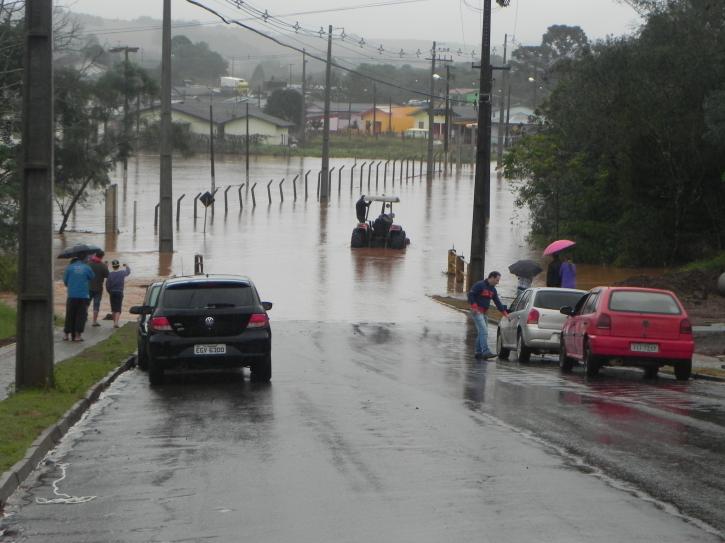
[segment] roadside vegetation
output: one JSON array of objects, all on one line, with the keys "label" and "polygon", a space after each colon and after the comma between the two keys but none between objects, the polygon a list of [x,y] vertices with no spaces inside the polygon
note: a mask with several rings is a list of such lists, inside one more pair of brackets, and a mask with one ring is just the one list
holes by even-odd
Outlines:
[{"label": "roadside vegetation", "polygon": [[518,190],[518,204],[532,210],[532,239],[572,238],[577,240],[577,258],[582,261],[631,266],[672,266],[697,260],[725,250],[725,50],[717,44],[725,42],[725,12],[719,3],[694,0],[667,2],[632,0],[648,11],[644,24],[637,35],[610,39],[593,45],[583,44],[572,49],[566,59],[549,66],[548,74],[558,82],[538,112],[539,132],[524,138],[506,157],[505,173],[508,178],[522,180]]},{"label": "roadside vegetation", "polygon": [[16,332],[16,319],[17,315],[15,309],[3,303],[0,303],[0,342],[6,340],[15,336]]},{"label": "roadside vegetation", "polygon": [[128,323],[106,340],[91,347],[74,357],[59,363],[55,368],[55,387],[46,390],[36,389],[23,390],[13,394],[0,402],[0,474],[23,458],[27,449],[44,430],[57,422],[65,412],[86,394],[91,387],[119,365],[136,350],[135,323]]}]

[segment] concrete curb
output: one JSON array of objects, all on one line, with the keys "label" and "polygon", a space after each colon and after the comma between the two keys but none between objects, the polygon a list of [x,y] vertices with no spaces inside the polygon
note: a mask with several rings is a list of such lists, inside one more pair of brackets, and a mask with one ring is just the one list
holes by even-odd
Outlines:
[{"label": "concrete curb", "polygon": [[45,456],[60,440],[98,398],[103,391],[111,385],[119,375],[135,365],[135,355],[131,355],[127,360],[90,388],[84,397],[73,405],[61,418],[57,423],[44,430],[26,451],[25,457],[0,476],[0,511],[9,498]]}]

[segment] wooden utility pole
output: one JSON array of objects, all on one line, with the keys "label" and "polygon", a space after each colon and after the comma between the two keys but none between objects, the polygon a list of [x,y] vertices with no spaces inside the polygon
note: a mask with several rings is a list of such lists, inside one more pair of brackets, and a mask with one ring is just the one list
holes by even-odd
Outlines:
[{"label": "wooden utility pole", "polygon": [[436,43],[434,40],[432,48],[430,83],[429,101],[428,108],[428,125],[427,158],[426,181],[432,181],[434,168],[433,161],[433,141],[434,133],[433,129],[434,123],[434,112],[435,76],[436,52]]},{"label": "wooden utility pole", "polygon": [[[211,193],[214,194],[215,192],[215,165],[214,142],[214,132],[213,109],[213,96],[210,91],[209,119],[210,143],[210,163],[211,185]],[[214,205],[212,202],[211,206],[212,210],[212,218],[214,214]]]},{"label": "wooden utility pole", "polygon": [[372,131],[375,138],[377,139],[376,121],[377,117],[377,101],[376,84],[377,83],[373,82],[373,112]]},{"label": "wooden utility pole", "polygon": [[138,52],[139,47],[121,46],[109,49],[109,53],[115,53],[124,52],[124,78],[126,86],[124,93],[124,109],[123,130],[124,138],[123,162],[123,179],[124,195],[126,189],[128,177],[128,156],[130,149],[129,98],[128,94],[129,76],[129,52]]},{"label": "wooden utility pole", "polygon": [[324,112],[323,133],[322,164],[321,171],[320,198],[321,202],[328,200],[329,190],[329,143],[330,121],[331,76],[332,27],[333,25],[329,25],[328,30],[328,41],[325,86]]},{"label": "wooden utility pole", "polygon": [[349,93],[348,114],[348,136],[350,140],[352,137],[352,127],[351,123],[352,119],[352,95],[350,91]]},{"label": "wooden utility pole", "polygon": [[47,387],[53,385],[54,346],[53,341],[53,273],[52,242],[54,142],[52,32],[53,0],[25,0],[25,45],[23,94],[22,131],[23,147],[19,234],[16,369],[15,383],[17,389],[32,387]]},{"label": "wooden utility pole", "polygon": [[444,145],[444,175],[448,176],[449,146],[450,122],[450,65],[446,63],[446,83],[445,106],[445,122]]},{"label": "wooden utility pole", "polygon": [[300,116],[300,129],[299,131],[300,145],[304,146],[306,142],[306,66],[307,62],[305,49],[303,49],[302,74],[301,92],[302,94],[302,106]]},{"label": "wooden utility pole", "polygon": [[[498,137],[497,160],[496,168],[499,169],[502,165],[504,141],[505,134],[504,127],[504,120],[505,104],[504,93],[508,84],[508,71],[504,69],[503,73],[502,82],[500,90],[500,105],[498,123]],[[507,34],[505,34],[504,48],[503,53],[503,63],[506,67],[507,57]]]},{"label": "wooden utility pole", "polygon": [[392,99],[393,98],[389,97],[389,108],[388,129],[388,134],[392,133],[392,118],[393,114],[392,103]]},{"label": "wooden utility pole", "polygon": [[159,252],[164,253],[173,253],[173,213],[172,190],[172,135],[171,112],[171,0],[163,0],[162,56],[160,141],[160,197],[159,220]]}]

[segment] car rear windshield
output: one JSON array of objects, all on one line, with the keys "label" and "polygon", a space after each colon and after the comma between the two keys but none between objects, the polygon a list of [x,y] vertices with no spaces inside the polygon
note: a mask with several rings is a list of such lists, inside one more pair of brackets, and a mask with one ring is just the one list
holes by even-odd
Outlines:
[{"label": "car rear windshield", "polygon": [[616,311],[646,313],[677,315],[681,313],[681,309],[673,296],[667,293],[636,291],[614,291],[611,295],[609,305],[610,310]]},{"label": "car rear windshield", "polygon": [[565,306],[574,307],[579,301],[583,295],[581,292],[551,291],[538,291],[533,305],[538,308],[547,309],[558,310]]},{"label": "car rear windshield", "polygon": [[254,292],[250,285],[241,283],[219,282],[210,282],[208,283],[195,283],[172,285],[168,286],[163,294],[162,307],[167,308],[194,308],[247,306],[256,304]]}]

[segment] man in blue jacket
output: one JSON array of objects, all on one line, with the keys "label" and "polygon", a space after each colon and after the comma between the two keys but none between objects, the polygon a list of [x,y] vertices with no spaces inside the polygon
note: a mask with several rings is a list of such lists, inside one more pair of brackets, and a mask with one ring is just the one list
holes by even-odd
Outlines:
[{"label": "man in blue jacket", "polygon": [[64,273],[63,281],[68,290],[66,308],[66,314],[64,330],[64,340],[69,340],[72,336],[72,341],[83,341],[82,334],[84,330],[87,317],[88,306],[90,297],[89,290],[90,281],[94,278],[94,273],[89,265],[79,258],[74,258],[66,269]]},{"label": "man in blue jacket", "polygon": [[489,349],[487,339],[487,319],[486,315],[492,300],[496,307],[504,316],[508,315],[507,308],[501,302],[498,296],[496,286],[500,280],[501,274],[496,271],[492,271],[486,279],[476,282],[468,293],[468,301],[471,306],[471,316],[475,324],[478,333],[475,350],[475,357],[478,359],[489,359],[497,356]]}]

